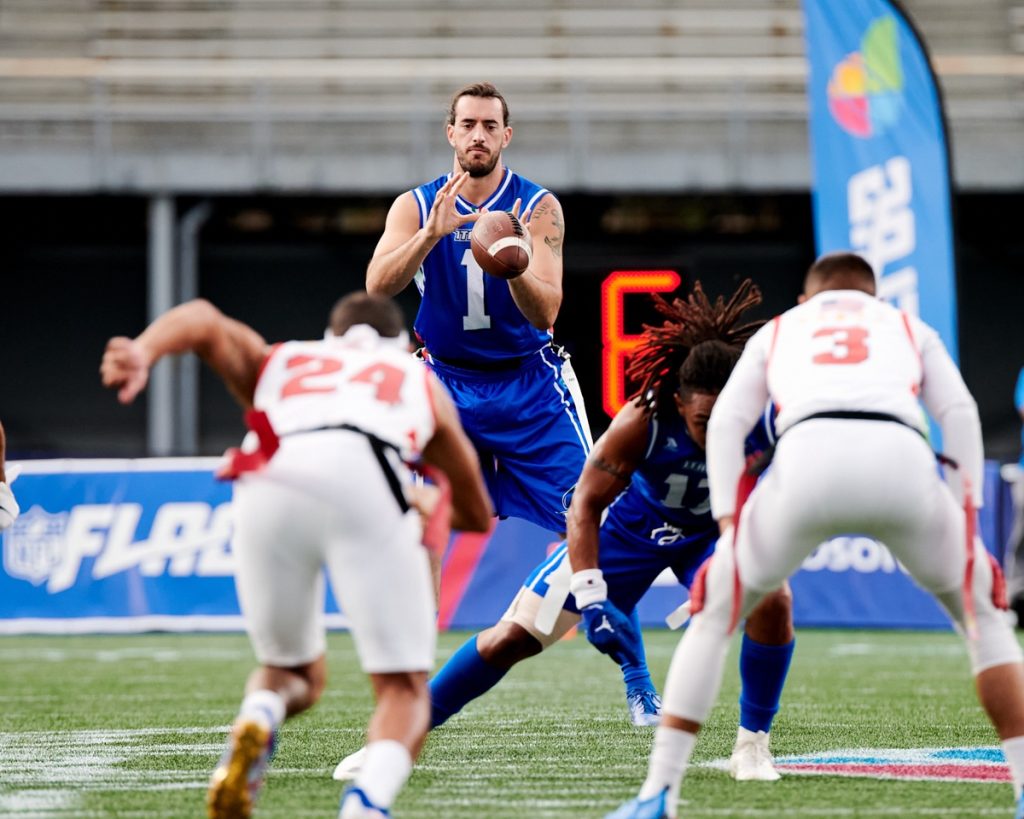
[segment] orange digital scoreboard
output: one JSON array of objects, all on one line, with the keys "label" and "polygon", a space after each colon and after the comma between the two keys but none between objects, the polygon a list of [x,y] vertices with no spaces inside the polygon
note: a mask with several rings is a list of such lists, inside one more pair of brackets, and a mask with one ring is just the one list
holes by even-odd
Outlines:
[{"label": "orange digital scoreboard", "polygon": [[601,301],[602,367],[602,401],[604,410],[612,418],[626,402],[626,364],[629,356],[641,343],[641,335],[625,333],[626,296],[633,294],[674,291],[680,286],[681,280],[678,272],[670,270],[619,270],[611,273],[602,283]]}]

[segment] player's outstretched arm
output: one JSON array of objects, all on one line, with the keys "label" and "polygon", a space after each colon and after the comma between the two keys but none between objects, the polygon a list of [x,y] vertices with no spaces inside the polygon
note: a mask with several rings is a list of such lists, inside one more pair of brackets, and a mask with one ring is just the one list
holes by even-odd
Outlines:
[{"label": "player's outstretched arm", "polygon": [[398,197],[391,206],[386,221],[385,228],[367,268],[366,289],[371,294],[392,297],[400,292],[411,282],[427,255],[440,239],[463,224],[476,221],[480,214],[461,214],[456,207],[456,197],[470,175],[466,172],[454,175],[438,190],[424,227],[419,227],[419,209],[413,194],[408,192]]},{"label": "player's outstretched arm", "polygon": [[199,299],[177,306],[155,320],[137,338],[115,337],[108,341],[100,367],[101,379],[104,386],[118,390],[118,398],[123,404],[131,403],[147,384],[151,367],[164,355],[194,352],[218,374],[238,402],[245,408],[251,408],[260,368],[269,351],[267,343],[256,331],[239,321],[229,318],[209,302]]},{"label": "player's outstretched arm", "polygon": [[451,484],[452,508],[451,528],[466,531],[485,532],[489,529],[493,512],[492,504],[484,482],[477,454],[462,427],[454,404],[441,384],[431,372],[427,377],[437,423],[434,435],[423,450],[423,460],[443,471]]},{"label": "player's outstretched arm", "polygon": [[[525,273],[509,281],[510,290],[516,305],[529,322],[538,329],[545,330],[553,326],[562,302],[564,219],[560,203],[552,194],[546,194],[539,202],[531,213],[524,214],[524,220],[532,238],[533,256],[529,267]],[[518,217],[519,201],[512,211]]]}]

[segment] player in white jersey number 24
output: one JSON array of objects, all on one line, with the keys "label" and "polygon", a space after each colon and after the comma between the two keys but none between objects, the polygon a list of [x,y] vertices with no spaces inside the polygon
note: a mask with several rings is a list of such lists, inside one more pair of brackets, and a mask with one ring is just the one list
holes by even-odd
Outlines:
[{"label": "player in white jersey number 24", "polygon": [[[435,651],[434,601],[424,534],[437,543],[447,543],[447,526],[483,533],[493,512],[476,456],[445,390],[423,364],[410,355],[401,310],[388,299],[357,292],[341,300],[333,310],[325,339],[269,346],[258,333],[201,300],[184,304],[159,317],[137,339],[112,338],[100,366],[103,381],[127,404],[145,387],[152,364],[169,353],[195,352],[218,374],[246,412],[252,444],[232,451],[222,473],[234,479],[236,582],[239,601],[260,667],[252,672],[223,756],[212,777],[206,801],[211,819],[250,817],[283,720],[314,705],[326,685],[323,566],[349,623],[362,668],[370,677],[378,705],[368,725],[369,753],[360,776],[342,797],[341,818],[383,818],[409,774],[427,731],[430,709],[426,682]],[[415,488],[409,463],[439,469],[438,488]],[[431,515],[424,530],[420,513]]]}]

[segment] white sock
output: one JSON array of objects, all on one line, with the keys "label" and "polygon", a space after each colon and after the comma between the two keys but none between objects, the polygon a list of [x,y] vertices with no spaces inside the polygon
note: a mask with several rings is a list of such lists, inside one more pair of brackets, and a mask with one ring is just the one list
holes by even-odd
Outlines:
[{"label": "white sock", "polygon": [[266,689],[255,691],[246,695],[240,707],[239,718],[243,718],[257,720],[269,726],[272,731],[276,731],[285,718],[286,707],[283,698],[276,692]]},{"label": "white sock", "polygon": [[1024,735],[1002,741],[1002,746],[1012,777],[1015,799],[1019,801],[1024,785]]},{"label": "white sock", "polygon": [[354,784],[361,789],[375,806],[385,809],[390,808],[398,793],[410,775],[412,768],[412,759],[408,750],[404,745],[395,740],[386,739],[372,742],[367,746],[365,762]]},{"label": "white sock", "polygon": [[681,782],[696,742],[696,735],[689,732],[660,725],[655,732],[654,745],[650,756],[648,774],[639,795],[642,800],[648,799],[668,788],[666,804],[669,815],[674,816],[679,794]]}]

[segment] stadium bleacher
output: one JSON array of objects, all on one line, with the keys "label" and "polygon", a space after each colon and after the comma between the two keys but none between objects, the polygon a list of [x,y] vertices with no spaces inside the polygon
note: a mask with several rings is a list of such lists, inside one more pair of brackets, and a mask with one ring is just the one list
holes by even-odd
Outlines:
[{"label": "stadium bleacher", "polygon": [[[794,189],[808,185],[803,22],[798,0],[732,0],[728,2],[643,0],[627,8],[611,0],[546,2],[527,0],[511,9],[484,8],[464,0],[417,2],[410,0],[52,0],[5,0],[0,15],[0,186],[7,190],[224,191],[260,187],[277,190],[390,191],[412,178],[433,173],[444,153],[437,131],[450,90],[465,81],[489,77],[507,92],[520,130],[514,146],[531,156],[532,170],[560,189]],[[919,0],[907,4],[930,45],[948,97],[960,184],[1000,188],[1024,184],[1024,163],[1008,169],[992,146],[1024,143],[1024,5],[1006,0]],[[379,161],[362,161],[371,146]]]}]

